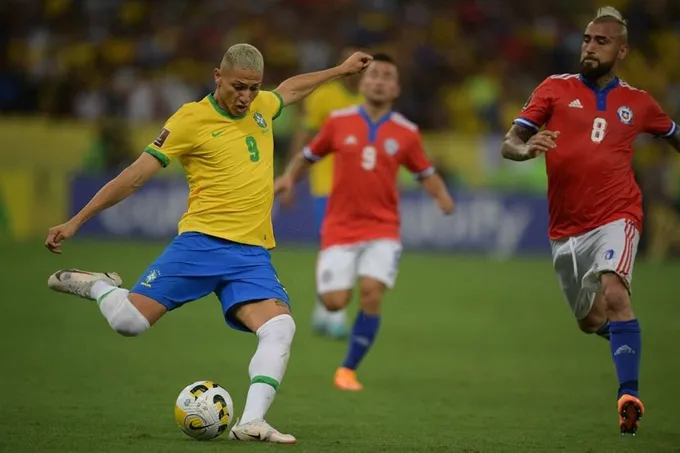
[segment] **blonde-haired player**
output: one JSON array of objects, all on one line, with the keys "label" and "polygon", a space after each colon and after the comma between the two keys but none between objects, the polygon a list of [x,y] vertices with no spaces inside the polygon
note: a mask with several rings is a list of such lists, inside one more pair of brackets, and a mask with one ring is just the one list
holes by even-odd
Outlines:
[{"label": "blonde-haired player", "polygon": [[[297,121],[298,125],[292,140],[289,155],[291,159],[305,147],[319,131],[331,112],[362,103],[364,98],[359,91],[359,76],[347,77],[325,84],[305,99]],[[309,181],[317,232],[320,231],[332,185],[334,155],[329,155],[310,168]],[[321,301],[317,299],[312,317],[312,324],[315,331],[337,339],[347,337],[349,332],[346,309],[342,309],[334,312],[329,311]],[[353,46],[345,46],[340,53],[340,62],[345,60],[358,49]]]},{"label": "blonde-haired player", "polygon": [[230,439],[295,444],[296,438],[273,428],[263,419],[284,375],[295,330],[287,295],[271,263],[269,250],[275,246],[271,216],[273,200],[273,121],[286,105],[299,101],[326,82],[357,73],[366,68],[372,57],[357,52],[335,68],[288,78],[274,92],[260,91],[264,69],[262,54],[250,44],[237,44],[228,49],[214,75],[216,89],[202,100],[185,104],[168,120],[157,138],[136,161],[100,190],[84,208],[70,220],[49,230],[46,245],[53,253],[61,253],[62,241],[73,236],[84,222],[132,194],[161,168],[176,160],[184,167],[189,185],[188,210],[179,222],[179,234],[129,291],[118,287],[122,284],[119,274],[89,272],[72,269],[59,270],[48,279],[48,286],[54,290],[97,301],[101,312],[114,330],[125,336],[135,336],[143,333],[169,311],[214,292],[220,300],[225,320],[232,328],[257,334],[259,343],[249,367],[251,383],[242,417],[231,429]]}]

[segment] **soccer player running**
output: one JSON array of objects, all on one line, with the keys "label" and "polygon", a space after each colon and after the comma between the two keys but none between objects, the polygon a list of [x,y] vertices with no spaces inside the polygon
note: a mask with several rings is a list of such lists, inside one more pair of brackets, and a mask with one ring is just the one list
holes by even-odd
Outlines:
[{"label": "soccer player running", "polygon": [[285,174],[275,182],[275,191],[281,194],[284,204],[290,200],[295,182],[311,164],[330,154],[334,154],[333,183],[321,232],[321,250],[318,258],[316,276],[318,293],[328,310],[344,309],[349,302],[358,276],[360,309],[354,324],[345,360],[335,374],[334,385],[342,390],[357,391],[363,388],[356,376],[356,369],[374,342],[380,323],[381,303],[384,293],[395,285],[402,246],[400,242],[397,179],[399,168],[403,165],[411,171],[445,214],[453,213],[454,204],[444,184],[425,155],[417,126],[391,109],[400,92],[398,67],[388,55],[377,54],[359,82],[364,104],[333,112],[309,146],[292,160]]},{"label": "soccer player running", "polygon": [[[359,74],[334,81],[321,86],[304,100],[298,126],[292,141],[289,155],[291,159],[303,149],[320,129],[326,119],[332,111],[359,104],[364,100],[358,90]],[[332,183],[333,156],[329,155],[315,165],[310,171],[309,182],[316,222],[317,232],[321,229],[323,218],[326,211],[327,202]],[[349,332],[346,309],[338,310],[334,312],[329,311],[321,301],[317,299],[312,316],[312,327],[317,332],[335,339],[346,338]],[[342,49],[340,56],[342,62],[358,49],[349,46]]]},{"label": "soccer player running", "polygon": [[220,300],[226,323],[234,329],[256,333],[259,343],[249,367],[251,382],[243,414],[230,433],[230,439],[279,443],[295,443],[295,437],[275,430],[263,419],[283,378],[295,329],[287,295],[271,263],[269,250],[275,246],[271,216],[273,200],[273,121],[286,105],[299,101],[323,83],[360,72],[367,67],[371,57],[358,51],[340,65],[327,70],[295,76],[283,82],[272,92],[260,91],[264,69],[263,56],[254,46],[238,44],[229,48],[214,75],[216,90],[200,101],[185,104],[167,121],[159,136],[134,163],[101,189],[83,209],[70,220],[49,230],[45,246],[54,253],[61,253],[62,242],[73,236],[84,222],[132,194],[160,169],[177,158],[187,174],[189,189],[188,210],[179,222],[179,234],[130,290],[119,288],[122,282],[118,274],[89,272],[72,269],[59,270],[49,278],[48,285],[54,290],[96,300],[101,312],[114,330],[125,336],[140,335],[168,312],[214,292]]},{"label": "soccer player running", "polygon": [[582,331],[596,334],[608,340],[619,383],[617,407],[621,434],[635,434],[645,409],[638,395],[638,381],[641,351],[641,329],[631,306],[630,293],[633,267],[642,221],[641,193],[632,172],[633,142],[640,133],[648,133],[666,139],[676,150],[680,150],[678,127],[649,94],[633,87],[616,77],[615,69],[628,53],[626,22],[615,8],[607,7],[598,10],[596,17],[589,23],[583,36],[580,74],[551,75],[537,87],[506,136],[502,149],[503,157],[521,162],[545,154],[548,179],[549,226],[554,268],[566,299]]}]

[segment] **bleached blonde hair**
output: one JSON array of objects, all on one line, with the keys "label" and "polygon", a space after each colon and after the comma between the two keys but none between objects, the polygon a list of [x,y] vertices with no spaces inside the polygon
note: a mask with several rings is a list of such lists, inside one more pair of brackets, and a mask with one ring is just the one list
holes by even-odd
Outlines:
[{"label": "bleached blonde hair", "polygon": [[231,46],[226,52],[223,57],[221,64],[222,67],[233,68],[237,68],[254,71],[255,72],[264,72],[264,60],[260,51],[255,47],[246,43],[239,43]]},{"label": "bleached blonde hair", "polygon": [[607,20],[612,20],[618,23],[622,26],[622,34],[626,39],[628,32],[627,25],[627,21],[623,17],[620,11],[615,8],[611,6],[605,6],[598,9],[595,17],[593,22],[599,22]]}]

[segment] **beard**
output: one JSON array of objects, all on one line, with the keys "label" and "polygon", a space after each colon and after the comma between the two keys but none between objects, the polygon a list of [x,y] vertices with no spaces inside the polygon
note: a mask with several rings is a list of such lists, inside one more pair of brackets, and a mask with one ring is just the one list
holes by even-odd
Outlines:
[{"label": "beard", "polygon": [[610,73],[613,68],[615,63],[614,61],[608,62],[603,62],[599,60],[595,60],[589,59],[586,60],[582,59],[580,73],[584,78],[593,82]]}]

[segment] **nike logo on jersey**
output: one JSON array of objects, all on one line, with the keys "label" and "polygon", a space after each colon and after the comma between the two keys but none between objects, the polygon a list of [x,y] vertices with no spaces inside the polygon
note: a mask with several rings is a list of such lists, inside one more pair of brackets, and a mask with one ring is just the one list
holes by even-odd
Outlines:
[{"label": "nike logo on jersey", "polygon": [[225,131],[223,129],[222,131],[218,131],[212,132],[212,137],[216,137],[220,135]]},{"label": "nike logo on jersey", "polygon": [[570,103],[568,107],[577,108],[583,109],[583,106],[580,100],[578,99],[576,99]]}]

